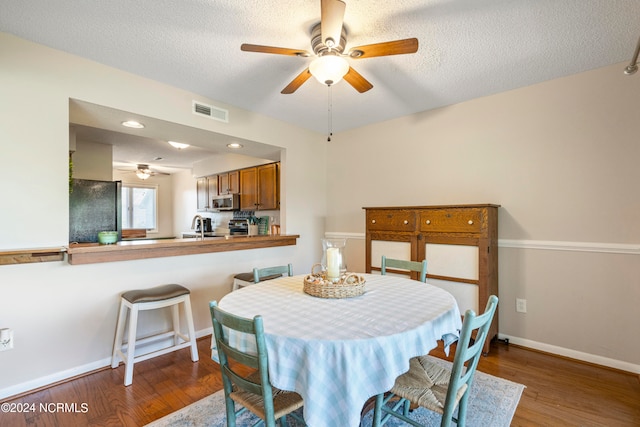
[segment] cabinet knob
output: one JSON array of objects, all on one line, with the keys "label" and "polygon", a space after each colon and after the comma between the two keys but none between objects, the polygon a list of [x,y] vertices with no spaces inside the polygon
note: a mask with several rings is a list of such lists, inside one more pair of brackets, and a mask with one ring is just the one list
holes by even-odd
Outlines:
[{"label": "cabinet knob", "polygon": [[376,222],[376,220],[374,219],[370,221],[372,222],[370,223],[375,224]]},{"label": "cabinet knob", "polygon": [[404,220],[403,222],[406,226],[408,224],[408,220]]},{"label": "cabinet knob", "polygon": [[431,221],[427,219],[426,222],[427,225],[431,224]]},{"label": "cabinet knob", "polygon": [[468,223],[469,225],[473,225],[474,221],[473,223],[473,220],[469,220]]}]

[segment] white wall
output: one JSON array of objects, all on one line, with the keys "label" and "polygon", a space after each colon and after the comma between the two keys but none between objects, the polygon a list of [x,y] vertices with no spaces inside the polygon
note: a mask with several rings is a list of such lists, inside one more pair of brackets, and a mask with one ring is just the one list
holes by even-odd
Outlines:
[{"label": "white wall", "polygon": [[113,150],[111,145],[76,139],[76,148],[72,155],[73,167],[73,178],[78,179],[112,181],[113,179],[112,164]]},{"label": "white wall", "polygon": [[[196,329],[204,333],[211,328],[207,301],[220,298],[230,290],[232,275],[259,266],[277,265],[292,261],[296,273],[306,272],[321,256],[320,240],[324,232],[325,200],[314,195],[326,193],[323,173],[310,176],[299,165],[324,161],[326,153],[323,136],[261,116],[14,37],[0,32],[0,158],[4,164],[0,171],[0,193],[7,202],[0,210],[0,250],[67,246],[68,240],[68,186],[69,98],[77,99],[172,122],[278,146],[287,151],[283,161],[282,185],[286,200],[281,216],[286,218],[285,233],[301,235],[296,246],[111,263],[72,266],[65,262],[0,266],[0,327],[13,328],[15,336],[15,349],[0,353],[0,399],[109,364],[119,294],[124,291],[167,283],[181,283],[191,289]],[[193,99],[230,110],[230,123],[226,124],[195,116],[190,112]],[[142,334],[159,326],[143,318]],[[185,181],[181,179],[174,187],[185,188]],[[183,201],[193,208],[194,199]],[[24,224],[39,224],[25,228]]]},{"label": "white wall", "polygon": [[[328,206],[327,229],[332,235],[355,233],[349,244],[364,253],[364,206],[431,205],[458,203],[493,203],[502,205],[499,211],[500,334],[517,343],[640,373],[640,340],[634,339],[640,296],[640,193],[637,188],[640,178],[640,143],[640,78],[623,76],[624,63],[378,124],[335,135],[328,151]],[[515,297],[528,299],[528,314],[515,313]],[[353,264],[365,266],[363,258]]]}]

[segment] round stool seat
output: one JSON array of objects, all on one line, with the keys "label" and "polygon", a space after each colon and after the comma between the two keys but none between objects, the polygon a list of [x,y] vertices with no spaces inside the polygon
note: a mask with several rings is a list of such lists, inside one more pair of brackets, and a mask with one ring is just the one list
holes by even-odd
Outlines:
[{"label": "round stool seat", "polygon": [[[254,276],[253,272],[248,272],[246,273],[242,273],[234,275],[234,279],[242,280],[243,281],[253,283],[254,281]],[[271,275],[260,277],[261,282],[262,281],[275,279],[283,276],[281,275],[283,274],[272,274],[274,275]]]},{"label": "round stool seat", "polygon": [[133,304],[160,301],[173,298],[190,293],[189,289],[177,284],[168,284],[147,289],[139,290],[134,290],[128,291],[122,294],[122,298]]}]

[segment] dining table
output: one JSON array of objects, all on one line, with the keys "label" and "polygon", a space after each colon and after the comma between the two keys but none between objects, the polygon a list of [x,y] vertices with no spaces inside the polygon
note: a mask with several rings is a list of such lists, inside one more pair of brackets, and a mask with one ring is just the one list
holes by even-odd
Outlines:
[{"label": "dining table", "polygon": [[[365,281],[364,294],[347,298],[321,298],[304,293],[304,275],[277,278],[239,289],[224,296],[219,302],[219,307],[238,316],[252,318],[257,315],[262,315],[268,357],[269,375],[272,385],[278,388],[299,393],[304,398],[303,417],[309,427],[359,426],[363,405],[371,397],[389,390],[397,377],[409,369],[409,360],[413,357],[426,354],[437,346],[439,340],[444,340],[445,348],[457,339],[461,325],[461,317],[455,298],[445,290],[432,285],[396,275],[360,274]],[[255,343],[244,334],[229,334],[230,344],[244,350],[255,351]],[[214,347],[213,357],[218,356]]]}]

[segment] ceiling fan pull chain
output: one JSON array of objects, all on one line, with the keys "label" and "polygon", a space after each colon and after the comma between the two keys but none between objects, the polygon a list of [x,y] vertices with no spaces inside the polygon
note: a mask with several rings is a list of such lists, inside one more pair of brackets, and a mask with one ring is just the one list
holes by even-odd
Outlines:
[{"label": "ceiling fan pull chain", "polygon": [[327,141],[329,142],[331,141],[332,131],[332,85],[328,85],[328,136]]}]

